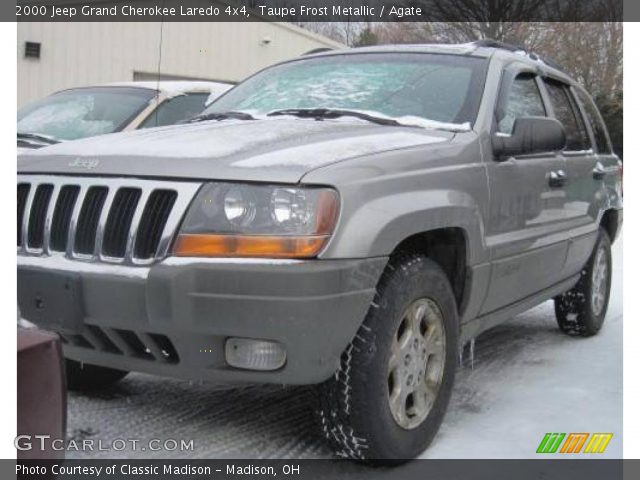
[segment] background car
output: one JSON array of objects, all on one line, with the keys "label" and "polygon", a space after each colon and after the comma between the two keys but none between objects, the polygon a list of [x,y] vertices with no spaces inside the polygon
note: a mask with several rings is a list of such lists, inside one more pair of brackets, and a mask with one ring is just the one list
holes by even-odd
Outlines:
[{"label": "background car", "polygon": [[18,111],[17,138],[19,152],[28,149],[37,148],[56,143],[115,132],[173,124],[198,114],[216,98],[230,88],[229,84],[213,82],[177,81],[150,82],[127,82],[70,89],[61,91],[27,105]]}]

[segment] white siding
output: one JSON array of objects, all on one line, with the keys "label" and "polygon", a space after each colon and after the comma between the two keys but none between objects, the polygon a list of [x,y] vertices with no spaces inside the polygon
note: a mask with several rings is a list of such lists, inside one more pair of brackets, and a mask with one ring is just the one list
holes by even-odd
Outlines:
[{"label": "white siding", "polygon": [[[340,48],[342,45],[320,36],[290,25],[275,23],[241,23],[167,22],[163,24],[147,22],[111,22],[89,23],[64,22],[52,23],[18,23],[17,61],[18,81],[18,106],[65,88],[118,81],[134,80],[134,73],[155,74],[158,70],[160,33],[163,28],[163,44],[160,72],[165,76],[236,82],[264,67],[279,61],[294,57],[314,48],[325,47]],[[26,41],[41,42],[41,59],[24,58],[24,45]],[[264,45],[264,38],[270,38],[270,43]]]}]

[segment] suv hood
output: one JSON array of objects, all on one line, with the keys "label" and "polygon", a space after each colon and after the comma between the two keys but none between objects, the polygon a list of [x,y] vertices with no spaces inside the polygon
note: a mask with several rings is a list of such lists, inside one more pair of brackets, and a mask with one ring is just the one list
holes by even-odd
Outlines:
[{"label": "suv hood", "polygon": [[212,121],[111,134],[58,144],[20,155],[18,162],[18,173],[36,173],[101,175],[254,181],[296,183],[311,170],[343,160],[386,151],[446,142],[454,137],[452,132],[408,127],[382,126],[351,119],[326,120],[294,119],[290,117],[247,121],[228,120]]}]

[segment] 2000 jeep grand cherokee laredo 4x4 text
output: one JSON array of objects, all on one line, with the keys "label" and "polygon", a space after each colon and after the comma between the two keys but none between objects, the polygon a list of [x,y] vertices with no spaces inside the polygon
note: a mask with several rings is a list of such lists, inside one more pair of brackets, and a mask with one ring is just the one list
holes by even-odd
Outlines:
[{"label": "2000 jeep grand cherokee laredo 4x4 text", "polygon": [[465,45],[371,47],[309,55],[265,69],[229,91],[189,124],[112,135],[52,146],[21,157],[18,179],[18,301],[24,319],[62,335],[70,388],[97,386],[118,380],[129,371],[235,383],[319,384],[317,413],[325,435],[341,455],[356,458],[410,458],[422,452],[438,430],[450,398],[459,348],[479,333],[547,299],[555,298],[558,325],[567,333],[587,336],[599,332],[607,309],[611,274],[611,244],[619,230],[622,218],[620,162],[613,153],[602,119],[588,94],[569,77],[534,56],[497,43],[485,42]]}]

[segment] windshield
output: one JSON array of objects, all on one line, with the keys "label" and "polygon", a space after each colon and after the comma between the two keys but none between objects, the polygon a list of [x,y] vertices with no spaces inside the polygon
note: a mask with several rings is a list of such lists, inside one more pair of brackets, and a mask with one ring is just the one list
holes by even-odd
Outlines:
[{"label": "windshield", "polygon": [[248,79],[216,101],[205,110],[204,114],[219,113],[231,111],[246,111],[261,114],[283,109],[303,109],[326,108],[375,112],[392,117],[415,116],[434,121],[461,124],[466,123],[473,124],[482,94],[486,65],[486,59],[451,55],[415,53],[371,53],[327,56],[301,60],[283,64],[265,70]]},{"label": "windshield", "polygon": [[32,134],[43,135],[58,140],[71,140],[119,131],[135,118],[156,94],[154,90],[149,89],[122,87],[98,87],[66,90],[29,104],[18,111],[18,121],[17,128],[18,134]]}]

